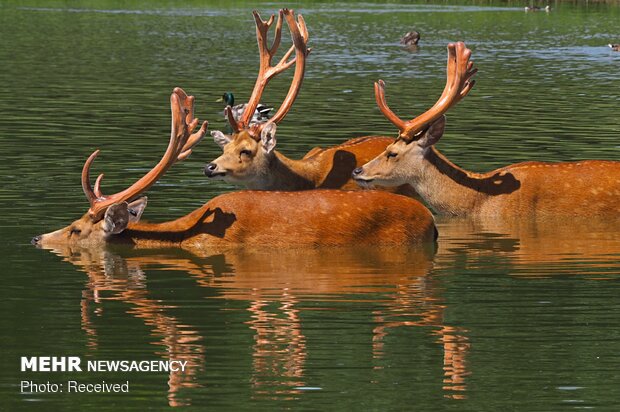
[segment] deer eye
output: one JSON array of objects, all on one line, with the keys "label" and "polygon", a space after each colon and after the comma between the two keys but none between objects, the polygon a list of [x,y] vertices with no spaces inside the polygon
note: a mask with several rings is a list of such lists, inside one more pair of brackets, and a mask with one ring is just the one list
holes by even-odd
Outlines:
[{"label": "deer eye", "polygon": [[387,158],[395,158],[397,155],[397,153],[393,152],[388,152],[387,154]]},{"label": "deer eye", "polygon": [[72,228],[70,231],[70,236],[77,235],[81,234],[82,231],[81,230],[76,228]]},{"label": "deer eye", "polygon": [[240,151],[240,155],[244,155],[250,157],[251,157],[252,153],[250,150],[245,149]]}]

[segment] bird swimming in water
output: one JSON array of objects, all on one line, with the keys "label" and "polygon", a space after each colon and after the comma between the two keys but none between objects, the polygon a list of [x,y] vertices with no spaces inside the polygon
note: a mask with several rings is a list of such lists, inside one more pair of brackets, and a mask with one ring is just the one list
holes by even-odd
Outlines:
[{"label": "bird swimming in water", "polygon": [[407,33],[401,38],[400,43],[406,46],[416,46],[418,43],[420,39],[420,33],[414,30]]},{"label": "bird swimming in water", "polygon": [[543,10],[546,12],[550,12],[551,9],[549,5],[548,5],[543,8],[536,6],[525,6],[525,12],[534,12]]},{"label": "bird swimming in water", "polygon": [[[222,97],[216,101],[221,102],[225,102],[226,106],[230,106],[232,109],[232,113],[235,120],[239,120],[244,111],[247,104],[246,103],[234,105],[234,96],[232,92],[227,92],[222,95]],[[268,121],[270,117],[270,112],[274,109],[268,107],[263,104],[259,103],[250,121],[250,124],[255,123],[262,123]],[[226,118],[226,114],[224,112],[224,118]]]},{"label": "bird swimming in water", "polygon": [[612,50],[613,51],[618,51],[616,52],[620,51],[620,44],[608,44],[608,45]]}]

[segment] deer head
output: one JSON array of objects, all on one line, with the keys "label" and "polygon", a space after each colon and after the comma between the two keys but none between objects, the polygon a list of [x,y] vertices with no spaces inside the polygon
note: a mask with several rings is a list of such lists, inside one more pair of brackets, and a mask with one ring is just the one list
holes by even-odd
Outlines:
[{"label": "deer head", "polygon": [[470,60],[471,52],[462,41],[448,44],[447,78],[446,85],[442,94],[433,107],[422,114],[408,121],[402,121],[388,106],[385,97],[385,83],[381,80],[375,83],[375,96],[377,104],[384,116],[398,128],[399,135],[395,142],[389,145],[383,153],[363,166],[353,171],[353,177],[359,185],[368,185],[397,186],[409,182],[413,172],[418,168],[424,153],[440,139],[443,134],[446,122],[445,113],[469,93],[476,82],[470,78],[478,71]]},{"label": "deer head", "polygon": [[204,121],[198,132],[192,133],[200,121],[194,118],[194,96],[189,96],[180,88],[175,88],[170,97],[172,120],[170,142],[162,158],[156,166],[127,189],[112,195],[104,195],[101,189],[103,174],[99,175],[93,189],[90,182],[90,167],[100,151],[96,150],[87,160],[82,171],[82,187],[90,205],[89,209],[86,214],[66,227],[53,232],[34,237],[31,243],[42,246],[49,246],[65,244],[78,245],[92,245],[106,242],[111,237],[124,231],[131,222],[138,222],[146,206],[147,198],[139,196],[150,188],[175,162],[186,159],[191,153],[194,147],[205,135],[208,123]]},{"label": "deer head", "polygon": [[[257,11],[253,12],[256,24],[256,31],[260,60],[259,73],[251,96],[239,120],[235,120],[230,107],[226,107],[226,115],[233,131],[233,135],[227,135],[218,130],[211,133],[215,141],[223,150],[223,154],[205,167],[204,172],[208,178],[222,179],[232,182],[246,182],[267,173],[269,159],[274,155],[276,126],[286,115],[297,97],[304,77],[306,58],[310,51],[307,47],[308,33],[303,17],[299,14],[296,21],[293,10],[283,9],[279,12],[272,46],[267,45],[267,33],[274,21],[273,14],[268,21],[263,21]],[[250,120],[269,81],[278,74],[292,66],[296,65],[292,82],[284,101],[273,117],[267,123],[250,124]],[[274,67],[271,62],[275,55],[280,43],[283,16],[286,21],[294,43]],[[289,60],[294,51],[296,56]]]}]

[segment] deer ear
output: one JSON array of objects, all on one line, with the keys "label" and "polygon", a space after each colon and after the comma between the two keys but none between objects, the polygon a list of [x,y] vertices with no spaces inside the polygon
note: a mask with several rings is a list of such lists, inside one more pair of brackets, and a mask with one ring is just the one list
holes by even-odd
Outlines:
[{"label": "deer ear", "polygon": [[118,234],[125,230],[130,220],[130,215],[127,202],[120,203],[116,203],[110,206],[106,211],[104,216],[103,229],[107,234]]},{"label": "deer ear", "polygon": [[275,136],[277,128],[276,124],[272,122],[267,122],[264,126],[261,131],[261,141],[264,149],[268,154],[275,148],[276,144],[276,138]]},{"label": "deer ear", "polygon": [[148,197],[144,196],[128,204],[127,208],[129,215],[129,222],[134,223],[139,221],[147,205],[147,198]]},{"label": "deer ear", "polygon": [[424,133],[424,134],[421,138],[416,141],[418,145],[424,148],[431,146],[437,143],[442,136],[444,132],[446,123],[446,119],[445,115],[443,115],[433,122]]},{"label": "deer ear", "polygon": [[230,136],[228,136],[222,132],[217,130],[215,130],[210,132],[215,142],[222,148],[228,144],[232,140]]}]

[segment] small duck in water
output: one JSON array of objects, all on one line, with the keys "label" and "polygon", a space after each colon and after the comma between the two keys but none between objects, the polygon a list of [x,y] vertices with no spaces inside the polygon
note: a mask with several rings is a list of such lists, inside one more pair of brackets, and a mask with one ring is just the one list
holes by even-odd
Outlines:
[{"label": "small duck in water", "polygon": [[550,12],[551,9],[549,5],[548,5],[543,8],[536,6],[525,6],[525,12],[534,12],[543,10],[546,12]]},{"label": "small duck in water", "polygon": [[[235,120],[239,120],[246,107],[246,103],[234,105],[234,96],[232,92],[227,92],[222,95],[222,97],[216,101],[221,102],[225,102],[226,106],[230,106],[232,109],[232,113]],[[274,109],[259,103],[251,119],[250,123],[262,123],[268,121],[270,117],[270,112]],[[226,114],[224,112],[224,118],[226,118]]]},{"label": "small duck in water", "polygon": [[616,52],[620,51],[620,44],[608,44],[608,45],[612,50],[613,51],[618,51]]},{"label": "small duck in water", "polygon": [[400,44],[402,44],[406,46],[416,46],[418,43],[420,39],[420,33],[416,31],[410,31],[403,36],[400,41]]}]

